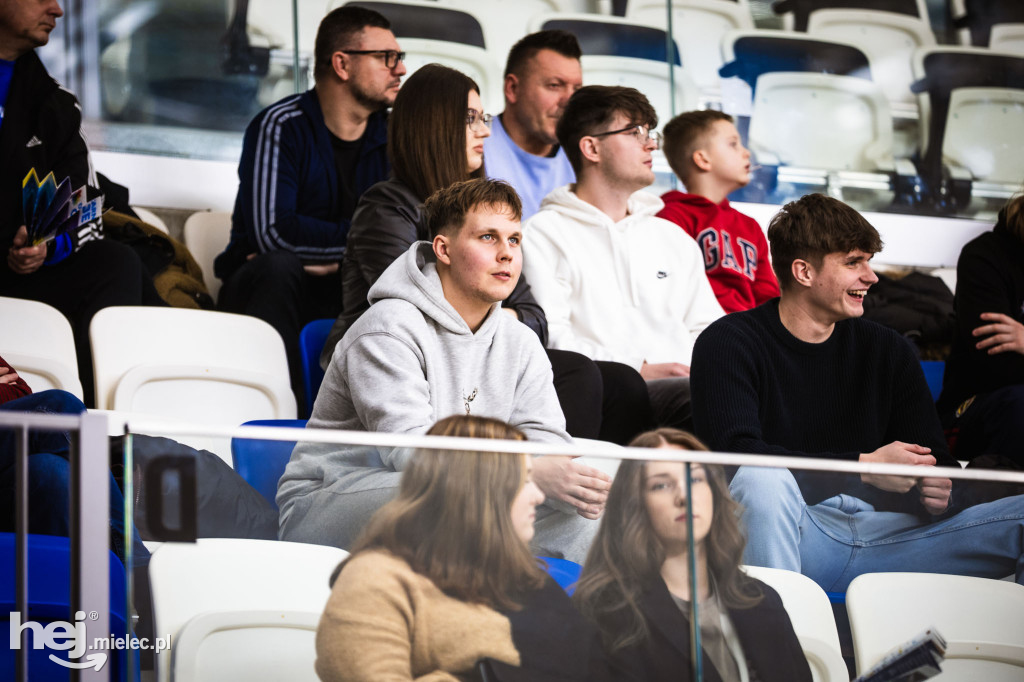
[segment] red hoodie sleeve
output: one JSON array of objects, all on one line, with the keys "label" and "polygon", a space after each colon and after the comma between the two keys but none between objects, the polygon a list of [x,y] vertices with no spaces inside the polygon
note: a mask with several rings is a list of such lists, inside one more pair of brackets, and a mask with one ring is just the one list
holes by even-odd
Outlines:
[{"label": "red hoodie sleeve", "polygon": [[31,389],[20,376],[13,382],[9,383],[3,381],[2,376],[7,376],[14,372],[14,369],[0,356],[0,389],[0,404],[32,394]]}]

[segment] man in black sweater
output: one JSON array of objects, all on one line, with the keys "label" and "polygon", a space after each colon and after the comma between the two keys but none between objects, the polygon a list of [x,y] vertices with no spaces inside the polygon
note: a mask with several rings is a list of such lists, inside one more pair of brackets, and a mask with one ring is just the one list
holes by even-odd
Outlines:
[{"label": "man in black sweater", "polygon": [[713,450],[921,466],[922,477],[838,474],[743,466],[734,476],[730,490],[743,507],[748,536],[745,563],[804,572],[827,590],[842,591],[860,573],[879,571],[925,571],[1002,577],[1016,570],[1018,583],[1024,579],[1024,497],[1011,497],[953,514],[952,484],[935,466],[959,466],[949,453],[921,368],[909,344],[893,331],[860,318],[868,289],[877,281],[868,261],[883,247],[877,231],[855,210],[824,195],[809,195],[784,207],[772,220],[768,235],[782,296],[749,311],[732,314],[714,323],[699,336],[693,353],[693,401],[696,432]]}]

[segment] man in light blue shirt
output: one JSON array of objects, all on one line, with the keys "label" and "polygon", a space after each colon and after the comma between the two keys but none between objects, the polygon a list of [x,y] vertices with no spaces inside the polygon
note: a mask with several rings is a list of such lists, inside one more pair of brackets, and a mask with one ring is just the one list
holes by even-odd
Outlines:
[{"label": "man in light blue shirt", "polygon": [[555,128],[571,95],[582,86],[581,51],[575,36],[565,31],[547,30],[528,35],[516,43],[509,53],[504,76],[505,110],[494,120],[491,136],[485,140],[485,169],[490,178],[506,180],[515,188],[523,200],[523,222],[538,211],[542,199],[552,190],[575,181],[575,173],[558,144]]}]

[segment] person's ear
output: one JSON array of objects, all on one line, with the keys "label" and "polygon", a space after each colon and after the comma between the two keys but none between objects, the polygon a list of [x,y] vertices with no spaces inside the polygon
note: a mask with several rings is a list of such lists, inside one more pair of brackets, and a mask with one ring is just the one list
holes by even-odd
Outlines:
[{"label": "person's ear", "polygon": [[794,259],[791,265],[791,273],[796,284],[807,287],[812,285],[815,273],[814,266],[807,261],[802,259]]},{"label": "person's ear", "polygon": [[347,81],[350,76],[349,69],[348,56],[339,51],[332,54],[331,61],[332,69],[337,77],[343,82]]},{"label": "person's ear", "polygon": [[579,148],[583,159],[596,163],[600,162],[600,155],[598,139],[591,136],[583,136],[579,142]]},{"label": "person's ear", "polygon": [[433,239],[432,246],[433,251],[438,262],[447,266],[451,266],[450,241],[448,237],[442,234],[439,234]]},{"label": "person's ear", "polygon": [[706,150],[698,149],[693,152],[692,160],[695,166],[700,170],[704,172],[709,172],[711,169],[711,162]]},{"label": "person's ear", "polygon": [[515,74],[509,73],[504,77],[503,89],[505,101],[512,104],[515,104],[518,91],[519,82],[518,78]]}]

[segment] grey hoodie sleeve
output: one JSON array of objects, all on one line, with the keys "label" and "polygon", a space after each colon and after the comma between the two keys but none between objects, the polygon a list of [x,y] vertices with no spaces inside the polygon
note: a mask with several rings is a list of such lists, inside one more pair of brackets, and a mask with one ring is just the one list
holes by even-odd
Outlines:
[{"label": "grey hoodie sleeve", "polygon": [[[364,429],[371,432],[425,434],[436,419],[431,404],[430,387],[425,375],[424,362],[420,350],[406,341],[386,332],[372,332],[361,335],[348,347],[344,374],[350,398],[350,405]],[[399,448],[379,448],[382,463],[399,471],[403,469],[411,454],[408,450]]]},{"label": "grey hoodie sleeve", "polygon": [[521,346],[528,355],[515,391],[514,406],[509,422],[524,432],[530,441],[558,443],[567,443],[572,441],[565,429],[565,420],[554,388],[552,371],[549,359],[542,346],[532,340]]}]

